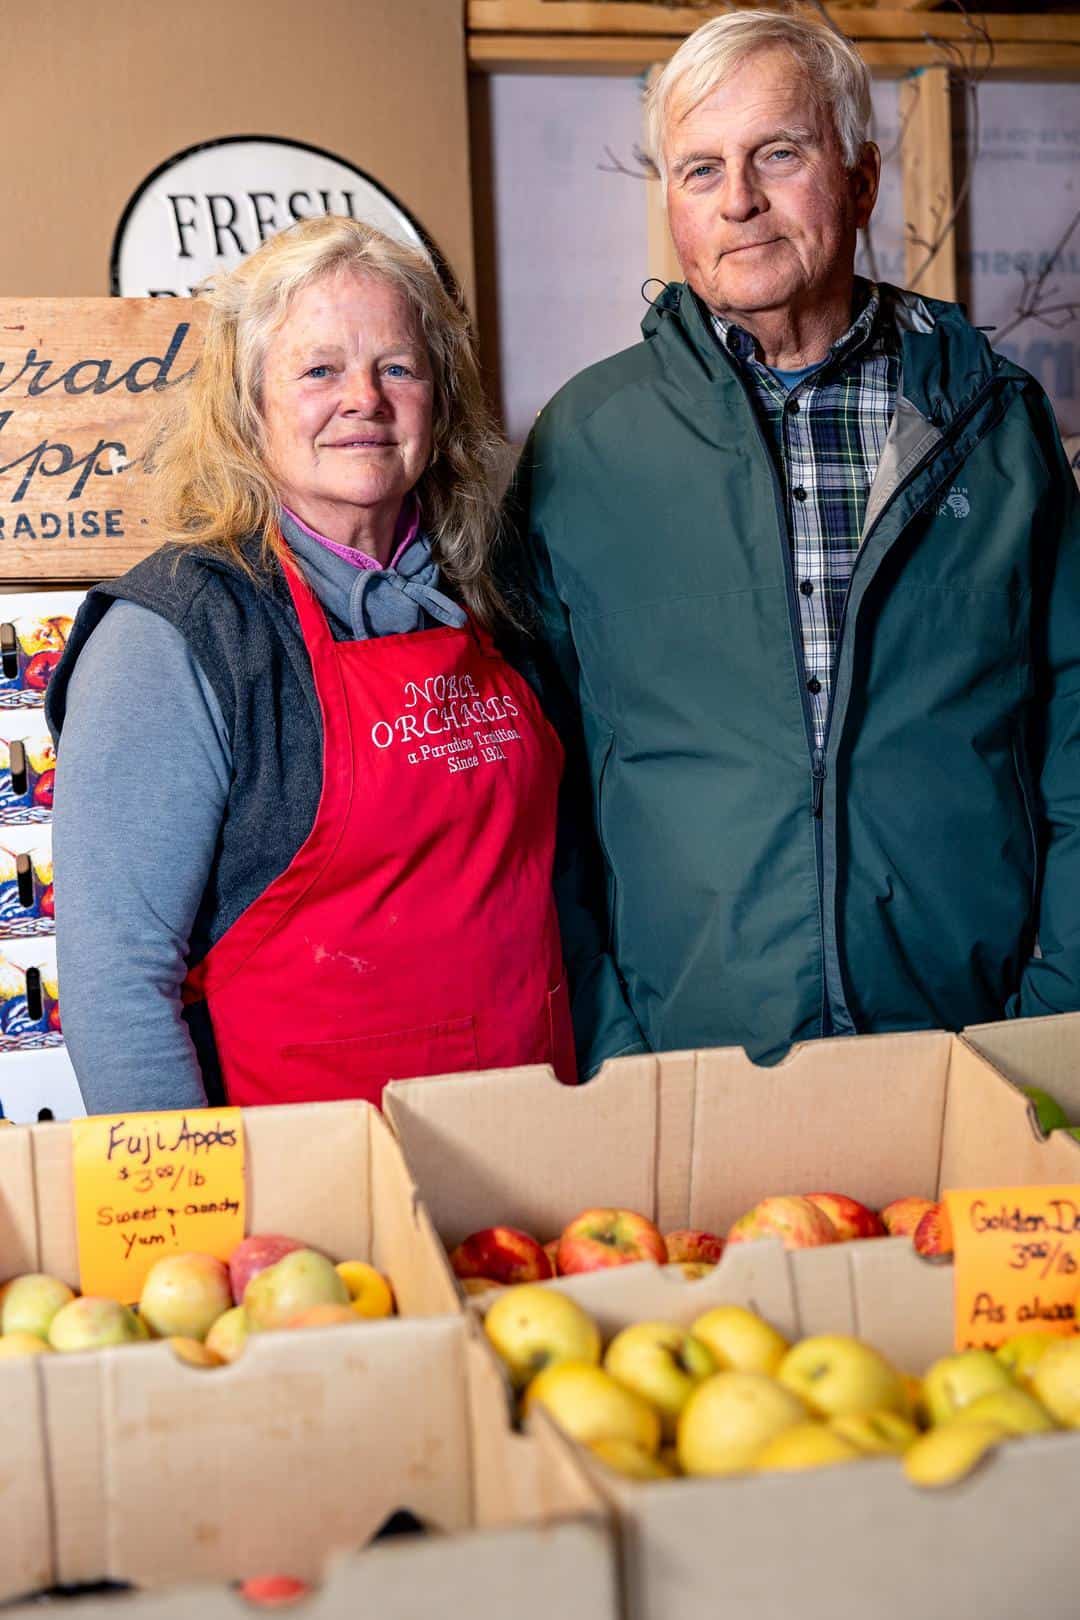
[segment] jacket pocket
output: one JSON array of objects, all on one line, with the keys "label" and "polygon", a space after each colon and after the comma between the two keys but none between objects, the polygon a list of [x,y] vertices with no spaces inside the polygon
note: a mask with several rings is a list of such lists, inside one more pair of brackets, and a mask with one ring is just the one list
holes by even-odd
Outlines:
[{"label": "jacket pocket", "polygon": [[471,1015],[456,1020],[318,1042],[289,1044],[281,1049],[290,1095],[312,1100],[359,1098],[379,1104],[383,1088],[389,1081],[452,1073],[479,1068],[474,1021]]},{"label": "jacket pocket", "polygon": [[551,1060],[556,1076],[563,1084],[572,1085],[578,1083],[576,1051],[568,986],[564,978],[556,988],[548,992],[547,1001]]}]

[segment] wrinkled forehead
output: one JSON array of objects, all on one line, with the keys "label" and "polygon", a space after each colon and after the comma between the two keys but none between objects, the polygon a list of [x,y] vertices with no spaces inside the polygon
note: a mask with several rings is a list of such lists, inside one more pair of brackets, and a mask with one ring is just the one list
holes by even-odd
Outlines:
[{"label": "wrinkled forehead", "polygon": [[666,110],[662,142],[668,156],[706,121],[714,134],[740,145],[752,145],[778,131],[802,131],[822,141],[837,140],[834,116],[826,95],[804,63],[786,46],[772,43],[743,54],[723,70],[689,72],[672,87]]}]

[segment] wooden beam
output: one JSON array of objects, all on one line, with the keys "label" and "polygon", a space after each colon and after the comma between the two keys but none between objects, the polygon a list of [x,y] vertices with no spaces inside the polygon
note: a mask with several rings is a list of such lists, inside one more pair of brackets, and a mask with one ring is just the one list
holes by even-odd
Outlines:
[{"label": "wooden beam", "polygon": [[899,93],[899,115],[902,134],[900,150],[905,228],[905,273],[908,286],[931,297],[955,301],[957,294],[950,86],[948,69],[937,65],[903,80]]},{"label": "wooden beam", "polygon": [[[529,0],[467,0],[467,28],[473,33],[511,33],[684,38],[708,18],[731,13],[731,5],[684,6],[651,4],[636,0]],[[927,35],[959,43],[972,37],[966,17],[952,10],[932,13],[919,8],[925,0],[892,0],[882,8],[864,5],[827,7],[836,23],[854,40],[909,40],[923,42]],[[1080,14],[977,14],[995,42],[1031,45],[1080,43]],[[753,0],[736,0],[736,4],[750,4]]]},{"label": "wooden beam", "polygon": [[[676,38],[502,33],[474,33],[468,37],[468,61],[472,70],[484,72],[563,72],[593,74],[632,74],[646,72],[654,62],[668,60],[681,42]],[[1064,80],[1080,79],[1080,44],[998,44],[995,48],[994,65],[989,77],[1031,77]],[[860,43],[860,53],[874,74],[883,77],[901,77],[914,68],[942,66],[942,51],[931,44],[882,41]]]}]

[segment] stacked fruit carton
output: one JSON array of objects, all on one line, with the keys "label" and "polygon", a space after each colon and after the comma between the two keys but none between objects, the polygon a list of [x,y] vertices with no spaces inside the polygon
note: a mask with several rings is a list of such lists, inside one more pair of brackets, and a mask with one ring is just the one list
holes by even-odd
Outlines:
[{"label": "stacked fruit carton", "polygon": [[[559,1089],[542,1069],[391,1086],[386,1109],[441,1237],[450,1249],[484,1226],[512,1225],[547,1241],[585,1207],[606,1206],[638,1211],[665,1232],[687,1228],[721,1233],[767,1194],[839,1190],[876,1209],[908,1194],[935,1200],[945,1188],[1080,1182],[1080,1145],[1064,1132],[1043,1133],[1030,1099],[962,1039],[928,1033],[815,1043],[795,1050],[776,1068],[758,1069],[738,1050],[618,1059],[579,1092]],[[566,1440],[541,1410],[507,1446],[508,1388],[478,1326],[491,1295],[474,1300],[477,1332],[470,1359],[481,1511],[491,1519],[528,1510],[534,1461],[556,1447],[571,1451],[620,1516],[628,1620],[686,1620],[706,1612],[751,1614],[759,1620],[799,1613],[835,1617],[957,1611],[1004,1617],[1036,1607],[1043,1616],[1073,1614],[1080,1564],[1071,1527],[1073,1486],[1080,1463],[1080,1434],[1035,1436],[994,1453],[974,1475],[946,1492],[920,1493],[891,1457],[811,1472],[643,1482],[624,1477]],[[573,1296],[595,1321],[605,1342],[632,1322],[661,1319],[685,1326],[723,1302],[751,1306],[790,1340],[813,1334],[855,1334],[915,1376],[953,1348],[951,1266],[922,1259],[908,1238],[881,1238],[786,1252],[774,1242],[731,1245],[717,1266],[697,1281],[647,1263],[542,1283]]]},{"label": "stacked fruit carton", "polygon": [[[244,1111],[247,1226],[252,1233],[286,1232],[332,1259],[366,1259],[393,1280],[399,1317],[251,1336],[237,1360],[219,1367],[192,1366],[163,1342],[0,1360],[0,1598],[26,1595],[60,1584],[120,1581],[147,1588],[216,1581],[199,1593],[200,1613],[239,1612],[221,1582],[280,1572],[326,1586],[313,1612],[328,1620],[367,1594],[367,1554],[355,1555],[391,1515],[405,1509],[434,1533],[410,1546],[430,1613],[451,1613],[469,1563],[456,1539],[475,1525],[466,1380],[467,1328],[444,1254],[386,1123],[367,1103],[341,1103]],[[485,1579],[495,1592],[547,1547],[567,1613],[613,1620],[613,1561],[605,1508],[574,1463],[552,1457],[532,1516],[546,1524],[545,1534],[522,1529],[480,1543],[480,1613]],[[70,1126],[14,1127],[0,1133],[0,1279],[40,1271],[78,1286]],[[390,1586],[405,1544],[372,1548],[372,1598]],[[177,1611],[165,1595],[146,1610],[166,1620]],[[351,1548],[354,1555],[337,1568],[326,1561]],[[589,1610],[573,1606],[578,1589],[589,1594]]]}]

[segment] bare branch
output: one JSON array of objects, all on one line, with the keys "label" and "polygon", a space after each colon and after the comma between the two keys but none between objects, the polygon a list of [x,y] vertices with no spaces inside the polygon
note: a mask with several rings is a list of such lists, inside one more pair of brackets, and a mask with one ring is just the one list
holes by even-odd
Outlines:
[{"label": "bare branch", "polygon": [[[1070,220],[1056,246],[1038,273],[1030,275],[1022,273],[1022,287],[1014,317],[995,333],[994,341],[997,346],[1026,320],[1033,319],[1055,330],[1061,329],[1080,313],[1080,301],[1054,305],[1043,302],[1058,291],[1057,287],[1047,285],[1080,222],[1080,208]],[[1054,321],[1048,317],[1062,317]]]},{"label": "bare branch", "polygon": [[608,161],[597,165],[598,170],[605,173],[622,174],[640,180],[659,180],[659,171],[655,163],[640,146],[635,145],[632,151],[633,160],[639,166],[634,169],[625,163],[615,154],[610,146],[605,145],[604,152]]}]

